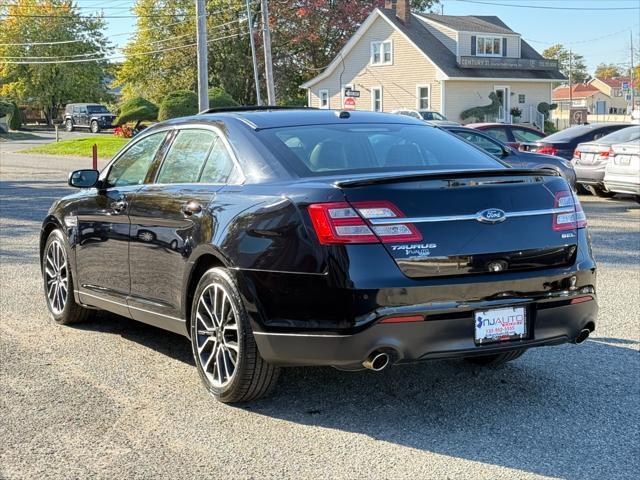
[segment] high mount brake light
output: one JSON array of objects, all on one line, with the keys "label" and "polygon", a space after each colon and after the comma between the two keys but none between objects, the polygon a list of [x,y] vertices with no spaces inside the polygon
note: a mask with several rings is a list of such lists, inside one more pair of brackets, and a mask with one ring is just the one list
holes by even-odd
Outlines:
[{"label": "high mount brake light", "polygon": [[314,228],[321,244],[374,243],[387,243],[417,241],[422,241],[422,235],[412,223],[401,223],[390,225],[371,225],[367,220],[371,219],[396,218],[401,218],[405,216],[392,202],[380,201],[374,202],[355,202],[351,204],[346,202],[321,203],[309,205],[308,210]]},{"label": "high mount brake light", "polygon": [[553,215],[553,230],[558,231],[572,230],[586,227],[587,223],[586,216],[578,199],[571,191],[560,191],[555,194],[554,208],[565,208],[573,207],[573,211],[569,211],[565,213],[557,213]]}]

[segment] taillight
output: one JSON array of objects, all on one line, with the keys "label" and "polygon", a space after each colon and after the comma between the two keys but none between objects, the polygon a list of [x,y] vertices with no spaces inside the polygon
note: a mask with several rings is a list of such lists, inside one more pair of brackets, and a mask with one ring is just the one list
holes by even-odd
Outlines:
[{"label": "taillight", "polygon": [[581,154],[579,150],[577,149],[575,149],[573,155],[573,157],[579,159],[581,158]]},{"label": "taillight", "polygon": [[556,148],[552,146],[545,146],[536,150],[536,153],[543,154],[551,155],[555,155],[560,151]]},{"label": "taillight", "polygon": [[607,150],[603,151],[602,151],[598,153],[598,155],[604,157],[608,157],[612,155],[613,155],[613,153],[612,149]]},{"label": "taillight", "polygon": [[311,220],[319,240],[323,244],[372,243],[388,243],[414,241],[421,241],[423,237],[412,223],[396,223],[388,225],[372,225],[366,220],[373,219],[387,219],[401,218],[405,216],[396,206],[389,202],[380,201],[378,202],[358,202],[351,204],[345,202],[321,203],[309,205],[308,209]]},{"label": "taillight", "polygon": [[554,209],[566,209],[566,212],[556,213],[553,216],[553,229],[557,231],[571,230],[586,227],[587,223],[586,216],[578,199],[571,191],[562,191],[555,194]]}]

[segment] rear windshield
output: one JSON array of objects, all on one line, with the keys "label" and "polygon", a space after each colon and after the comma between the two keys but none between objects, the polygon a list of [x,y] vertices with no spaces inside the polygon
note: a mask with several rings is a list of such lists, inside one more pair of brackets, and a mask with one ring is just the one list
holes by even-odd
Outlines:
[{"label": "rear windshield", "polygon": [[640,125],[636,126],[631,126],[607,135],[599,139],[597,143],[607,144],[626,143],[639,140],[640,138]]},{"label": "rear windshield", "polygon": [[91,105],[87,106],[88,113],[109,113],[107,108],[105,106],[99,105]]},{"label": "rear windshield", "polygon": [[547,142],[559,142],[571,140],[577,137],[579,137],[593,131],[593,128],[589,126],[575,126],[560,131],[544,138],[542,141]]},{"label": "rear windshield", "polygon": [[427,125],[367,124],[332,125],[296,126],[267,129],[260,132],[259,137],[278,158],[282,158],[301,176],[308,176],[339,173],[391,172],[401,170],[458,170],[490,168],[507,168],[502,163],[473,146],[448,133]]}]

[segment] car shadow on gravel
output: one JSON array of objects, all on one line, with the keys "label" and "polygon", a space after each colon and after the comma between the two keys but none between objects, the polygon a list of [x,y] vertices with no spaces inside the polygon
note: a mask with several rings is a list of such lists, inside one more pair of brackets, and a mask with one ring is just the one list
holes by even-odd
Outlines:
[{"label": "car shadow on gravel", "polygon": [[433,361],[427,363],[392,367],[378,374],[371,372],[342,372],[327,368],[285,369],[274,396],[242,407],[263,415],[306,425],[346,431],[366,435],[378,441],[393,443],[417,449],[548,476],[567,478],[627,478],[638,469],[637,461],[640,365],[638,352],[623,346],[626,342],[618,339],[597,339],[578,346],[533,349],[519,360],[498,369],[484,369],[470,366],[461,361]]}]

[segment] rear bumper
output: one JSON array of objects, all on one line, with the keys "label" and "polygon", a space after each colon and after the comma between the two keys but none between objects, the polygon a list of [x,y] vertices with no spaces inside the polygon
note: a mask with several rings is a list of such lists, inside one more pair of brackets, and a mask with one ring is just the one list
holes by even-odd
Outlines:
[{"label": "rear bumper", "polygon": [[630,175],[624,175],[608,174],[604,180],[604,184],[608,190],[618,193],[625,193],[635,195],[640,195],[640,179],[635,182],[629,180],[633,177]]},{"label": "rear bumper", "polygon": [[[392,356],[394,362],[410,362],[441,358],[451,358],[496,353],[512,350],[565,343],[574,340],[583,328],[595,329],[598,306],[594,295],[592,300],[570,305],[572,296],[528,304],[528,335],[526,339],[476,346],[474,339],[473,305],[465,312],[429,318],[421,322],[384,324],[377,323],[358,333],[352,335],[272,333],[256,332],[256,341],[262,357],[271,363],[283,365],[329,365],[348,368],[357,368],[374,351],[384,350]],[[494,302],[495,308],[506,304]]]},{"label": "rear bumper", "polygon": [[593,167],[588,167],[577,164],[574,164],[574,167],[578,183],[583,184],[591,185],[602,186],[605,174],[606,165],[604,165]]}]

